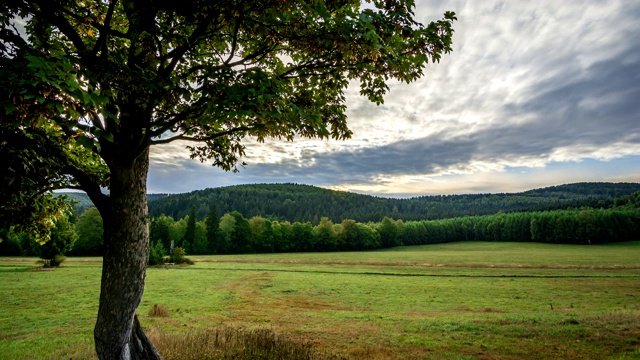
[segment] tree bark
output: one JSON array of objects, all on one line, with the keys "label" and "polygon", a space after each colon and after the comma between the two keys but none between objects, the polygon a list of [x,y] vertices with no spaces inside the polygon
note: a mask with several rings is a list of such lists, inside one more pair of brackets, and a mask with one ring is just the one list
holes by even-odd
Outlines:
[{"label": "tree bark", "polygon": [[103,216],[105,249],[103,263],[99,310],[94,331],[95,346],[98,357],[102,360],[111,360],[162,359],[153,345],[146,337],[135,314],[137,308],[142,298],[149,250],[148,211],[146,196],[146,182],[149,160],[147,150],[133,161],[111,164],[110,193],[108,199],[99,210]]}]

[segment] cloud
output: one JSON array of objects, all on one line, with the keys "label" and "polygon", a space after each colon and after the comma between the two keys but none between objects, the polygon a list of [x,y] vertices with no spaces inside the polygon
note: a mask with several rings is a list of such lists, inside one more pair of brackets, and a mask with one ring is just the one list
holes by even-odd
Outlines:
[{"label": "cloud", "polygon": [[178,189],[220,186],[233,183],[292,182],[386,194],[414,194],[429,188],[442,192],[499,192],[517,182],[534,185],[551,181],[601,181],[605,178],[640,181],[640,170],[627,161],[640,155],[640,43],[634,40],[640,32],[640,4],[626,1],[545,1],[526,2],[441,0],[437,1],[417,1],[416,17],[424,23],[438,19],[445,10],[455,10],[459,20],[454,25],[454,51],[438,64],[426,66],[425,77],[409,85],[391,81],[384,105],[378,106],[359,96],[356,84],[346,90],[349,122],[354,134],[353,139],[343,142],[300,139],[293,143],[272,140],[262,145],[247,141],[247,167],[238,174],[226,173],[187,159],[188,155],[178,144],[153,151],[150,184],[157,184],[156,176],[163,176],[163,188],[171,189],[171,180],[179,172]]}]

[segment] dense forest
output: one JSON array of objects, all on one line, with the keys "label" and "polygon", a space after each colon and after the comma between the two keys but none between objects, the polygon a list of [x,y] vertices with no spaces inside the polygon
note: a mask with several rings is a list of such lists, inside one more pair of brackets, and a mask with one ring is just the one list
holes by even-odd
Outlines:
[{"label": "dense forest", "polygon": [[[640,239],[640,191],[632,192],[639,184],[584,183],[558,186],[512,194],[432,196],[407,199],[389,199],[327,190],[314,187],[290,184],[268,185],[247,185],[205,190],[181,195],[154,195],[149,197],[149,206],[157,211],[165,207],[171,211],[153,215],[150,220],[151,259],[162,259],[173,247],[190,254],[211,254],[367,250],[398,246],[460,241],[505,241],[577,244],[599,244]],[[102,220],[98,211],[80,194],[68,194],[76,205],[76,212],[61,221],[53,241],[42,247],[25,234],[12,234],[6,229],[0,231],[6,241],[0,242],[0,255],[38,255],[61,252],[71,255],[99,256],[103,253]],[[360,220],[347,216],[357,211],[362,214],[379,212],[380,220]],[[418,216],[420,206],[437,219],[422,218],[412,221],[410,216]],[[303,215],[288,212],[287,208],[298,209],[301,204],[306,204]],[[334,214],[335,222],[331,217],[321,215],[321,209]],[[263,212],[256,211],[252,204],[259,204]],[[216,202],[216,197],[226,198],[228,202]],[[180,217],[173,214],[181,214],[185,205],[187,214]],[[229,202],[244,212],[229,208]],[[463,214],[447,218],[445,214]]]},{"label": "dense forest", "polygon": [[151,216],[167,215],[175,219],[180,219],[189,214],[192,206],[196,206],[196,217],[202,220],[207,214],[211,206],[215,205],[221,214],[233,211],[238,211],[248,218],[259,215],[272,220],[295,222],[310,222],[316,226],[322,217],[326,217],[336,223],[348,218],[360,222],[380,222],[385,216],[406,221],[413,220],[429,220],[500,213],[570,209],[583,207],[600,208],[609,208],[613,206],[617,196],[626,196],[640,190],[640,183],[577,183],[539,189],[518,193],[424,196],[404,199],[378,197],[331,190],[306,185],[286,184],[266,184],[244,185],[214,188],[156,198],[149,202],[149,211]]},{"label": "dense forest", "polygon": [[435,220],[405,221],[384,216],[380,222],[358,222],[352,219],[343,219],[336,223],[324,216],[316,226],[309,222],[295,222],[270,220],[258,215],[247,219],[239,211],[232,211],[219,218],[216,206],[212,206],[206,218],[201,222],[196,220],[196,207],[192,206],[190,214],[177,221],[165,215],[152,218],[150,226],[151,243],[160,251],[176,245],[194,254],[264,253],[271,252],[336,251],[368,250],[404,245],[413,245],[460,241],[495,241],[538,242],[588,245],[637,240],[640,234],[640,191],[629,195],[615,197],[615,204],[610,208],[600,208],[596,209],[584,207],[579,209],[504,213],[479,216],[467,216]]},{"label": "dense forest", "polygon": [[460,241],[493,241],[536,242],[591,245],[636,240],[640,238],[640,191],[631,195],[618,197],[615,205],[610,208],[587,208],[563,210],[502,213],[478,216],[467,216],[435,220],[406,221],[385,217],[379,222],[358,222],[352,219],[344,219],[336,223],[324,216],[316,226],[309,222],[295,222],[270,220],[258,215],[246,219],[239,211],[232,211],[219,217],[215,206],[211,208],[207,217],[202,221],[195,220],[195,207],[191,208],[190,214],[179,220],[163,215],[151,219],[150,228],[151,242],[159,253],[174,246],[180,247],[190,254],[213,254],[368,250],[405,245],[414,245]]}]

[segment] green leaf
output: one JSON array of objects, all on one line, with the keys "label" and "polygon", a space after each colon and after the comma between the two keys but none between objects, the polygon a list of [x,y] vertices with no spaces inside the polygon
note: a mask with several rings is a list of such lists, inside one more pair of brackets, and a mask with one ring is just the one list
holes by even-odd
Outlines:
[{"label": "green leaf", "polygon": [[16,107],[12,104],[10,103],[6,103],[4,104],[5,114],[7,114],[7,115],[14,111]]},{"label": "green leaf", "polygon": [[89,105],[93,103],[92,100],[91,95],[85,92],[82,93],[83,102],[85,105]]},{"label": "green leaf", "polygon": [[84,147],[88,149],[92,149],[94,144],[93,140],[83,135],[83,136],[76,137],[75,141],[76,141],[77,144]]},{"label": "green leaf", "polygon": [[101,138],[103,138],[110,142],[112,142],[114,141],[113,134],[107,131],[104,131],[100,129],[97,129],[95,132],[96,137]]}]

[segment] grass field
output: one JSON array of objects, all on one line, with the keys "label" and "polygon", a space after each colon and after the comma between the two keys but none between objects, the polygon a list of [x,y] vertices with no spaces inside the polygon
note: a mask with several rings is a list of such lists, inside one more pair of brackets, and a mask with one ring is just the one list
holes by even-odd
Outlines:
[{"label": "grass field", "polygon": [[[161,350],[169,338],[223,325],[241,329],[270,329],[295,341],[308,342],[350,359],[640,359],[640,242],[595,246],[468,242],[399,248],[374,252],[204,256],[194,256],[195,266],[149,268],[144,298],[138,311],[142,324]],[[101,264],[98,258],[70,258],[63,267],[52,271],[39,270],[34,258],[0,258],[0,359],[93,359],[92,330],[97,309]],[[168,317],[147,316],[156,303],[168,309]]]}]

